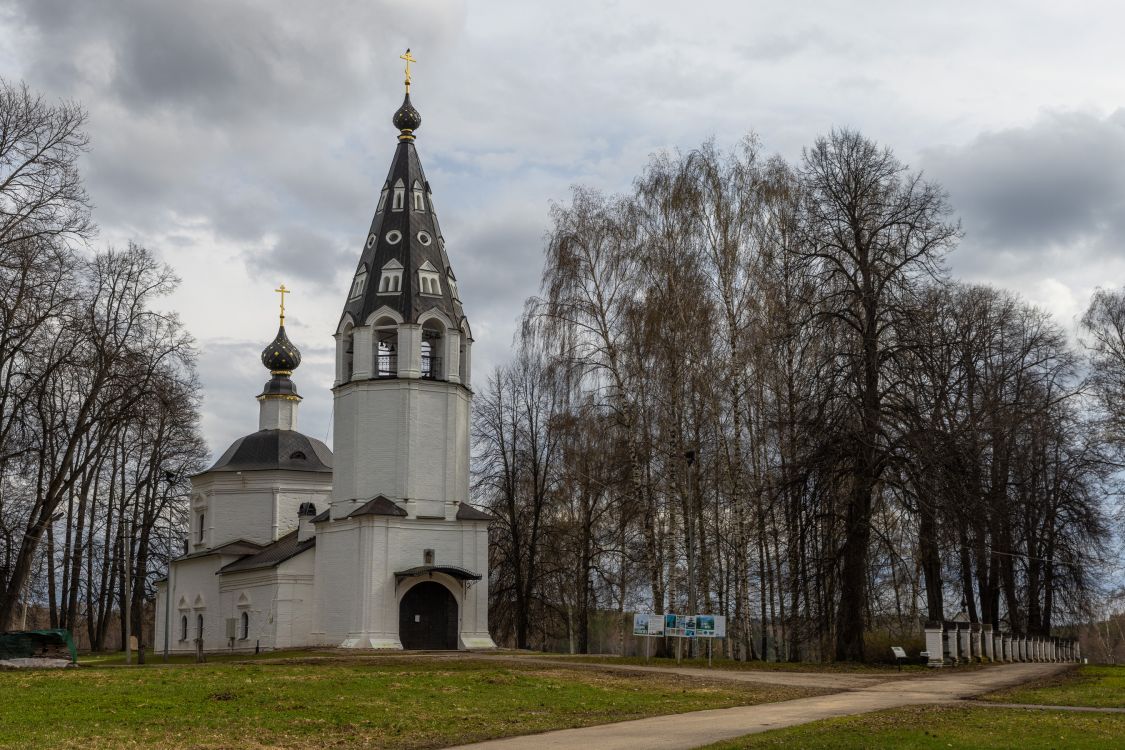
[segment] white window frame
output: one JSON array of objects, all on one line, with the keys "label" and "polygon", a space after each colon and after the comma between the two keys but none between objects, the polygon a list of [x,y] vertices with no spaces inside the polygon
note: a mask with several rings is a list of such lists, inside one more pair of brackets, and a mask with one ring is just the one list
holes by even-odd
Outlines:
[{"label": "white window frame", "polygon": [[368,275],[365,269],[363,270],[354,277],[351,293],[348,299],[356,299],[363,295],[365,288]]},{"label": "white window frame", "polygon": [[421,294],[432,296],[441,296],[440,274],[432,271],[419,270],[419,286]]},{"label": "white window frame", "polygon": [[393,190],[392,211],[402,211],[404,207],[405,195],[405,186],[400,177],[395,184]]},{"label": "white window frame", "polygon": [[376,293],[381,295],[398,294],[401,292],[401,284],[403,269],[401,265],[397,261],[391,260],[382,269],[378,292]]}]

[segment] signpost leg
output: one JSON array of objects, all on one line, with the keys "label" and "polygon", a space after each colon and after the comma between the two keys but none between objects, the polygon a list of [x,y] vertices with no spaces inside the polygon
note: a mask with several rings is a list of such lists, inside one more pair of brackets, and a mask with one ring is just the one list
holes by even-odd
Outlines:
[{"label": "signpost leg", "polygon": [[712,666],[712,639],[708,637],[708,667],[711,668]]}]

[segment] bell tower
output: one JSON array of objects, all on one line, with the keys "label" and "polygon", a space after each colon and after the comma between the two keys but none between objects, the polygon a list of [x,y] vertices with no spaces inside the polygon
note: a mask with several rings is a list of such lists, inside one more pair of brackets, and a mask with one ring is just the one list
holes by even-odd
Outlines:
[{"label": "bell tower", "polygon": [[[333,493],[329,511],[316,517],[316,623],[313,638],[326,645],[360,648],[495,648],[488,632],[488,515],[468,505],[472,338],[426,177],[415,145],[422,118],[410,99],[408,66],[405,98],[391,120],[398,131],[396,147],[348,289],[335,333],[336,361],[333,391],[334,453]],[[408,50],[403,60],[415,62]]]},{"label": "bell tower", "polygon": [[336,463],[332,518],[347,514],[377,494],[400,504],[410,517],[453,517],[458,503],[468,499],[471,336],[429,187],[414,143],[422,118],[411,102],[408,86],[404,101],[391,120],[399,131],[398,142],[343,308],[336,334],[336,373],[334,389],[334,440]]}]

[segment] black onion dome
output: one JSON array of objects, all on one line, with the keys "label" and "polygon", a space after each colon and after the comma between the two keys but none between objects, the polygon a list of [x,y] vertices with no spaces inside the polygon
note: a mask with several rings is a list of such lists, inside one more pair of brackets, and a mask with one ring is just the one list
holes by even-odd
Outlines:
[{"label": "black onion dome", "polygon": [[401,106],[395,113],[392,120],[393,125],[401,131],[407,131],[412,132],[417,130],[421,124],[421,116],[411,103],[409,93],[407,93]]},{"label": "black onion dome", "polygon": [[287,337],[283,324],[279,329],[276,337],[262,352],[261,358],[263,365],[273,373],[284,372],[290,372],[297,368],[301,361],[301,353]]}]

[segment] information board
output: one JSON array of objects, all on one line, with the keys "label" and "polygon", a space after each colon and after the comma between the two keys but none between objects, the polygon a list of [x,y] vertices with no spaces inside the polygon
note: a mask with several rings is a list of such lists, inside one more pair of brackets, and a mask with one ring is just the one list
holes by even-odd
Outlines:
[{"label": "information board", "polygon": [[634,636],[639,636],[643,637],[650,636],[658,637],[664,635],[664,616],[646,613],[634,613],[633,632]]},{"label": "information board", "polygon": [[664,615],[663,634],[667,636],[690,638],[726,638],[725,616],[705,615],[686,615],[668,614]]},{"label": "information board", "polygon": [[726,638],[725,616],[705,615],[696,615],[696,637],[707,638]]}]

